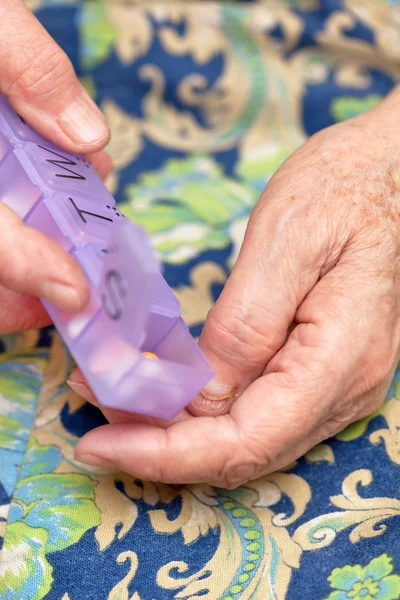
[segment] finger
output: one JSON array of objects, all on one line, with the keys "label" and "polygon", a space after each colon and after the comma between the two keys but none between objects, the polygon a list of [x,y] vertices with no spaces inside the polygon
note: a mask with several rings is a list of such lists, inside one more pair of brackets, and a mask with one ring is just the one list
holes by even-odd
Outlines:
[{"label": "finger", "polygon": [[[373,388],[386,377],[397,351],[399,341],[394,333],[392,306],[381,311],[382,299],[387,303],[388,281],[381,285],[361,286],[357,270],[350,272],[335,269],[320,281],[298,311],[297,318],[300,322],[285,345],[268,366],[266,375],[255,381],[237,401],[229,414],[215,418],[203,417],[174,424],[166,431],[146,425],[113,425],[94,430],[82,438],[76,448],[77,459],[88,464],[101,464],[105,461],[143,479],[178,483],[219,482],[226,487],[231,487],[275,469],[285,459],[295,460],[297,451],[305,452],[315,440],[314,431],[323,432],[324,424],[343,412],[342,419],[349,422],[358,417],[358,409],[353,400]],[[371,310],[376,312],[376,322],[364,318]],[[377,321],[382,331],[377,330]]]},{"label": "finger", "polygon": [[[273,470],[278,471],[285,468],[294,463],[297,459],[305,454],[313,447],[344,430],[349,425],[364,418],[369,416],[379,408],[384,400],[394,376],[398,362],[398,357],[390,370],[388,375],[378,386],[348,402],[348,409],[344,410],[340,403],[337,408],[328,419],[320,423],[294,446],[288,446],[288,448],[277,456],[273,463]],[[219,482],[214,482],[210,481],[209,484],[218,487],[225,487]]]},{"label": "finger", "polygon": [[[251,218],[237,263],[221,295],[207,318],[200,340],[200,344],[216,373],[216,377],[190,405],[189,410],[196,415],[210,414],[214,415],[226,412],[234,399],[253,381],[261,374],[265,366],[284,344],[298,307],[317,281],[326,261],[328,235],[315,235],[314,219],[305,208],[308,198],[289,204],[286,196],[293,197],[297,182],[290,179],[293,167],[286,179],[278,172],[271,181]],[[305,243],[312,235],[314,243]]]},{"label": "finger", "polygon": [[104,180],[108,177],[111,172],[112,168],[112,160],[110,156],[107,152],[102,151],[86,155],[86,159],[91,162],[92,165],[100,177]]},{"label": "finger", "polygon": [[[229,422],[230,417],[227,415],[216,418],[192,418],[177,423],[166,429],[146,424],[128,424],[108,425],[95,430],[81,438],[75,450],[75,458],[82,463],[99,466],[111,464],[144,480],[174,483],[205,482],[212,478],[213,469],[224,460],[228,460],[228,449],[236,446],[236,432]],[[168,464],[163,455],[164,451],[173,462]],[[99,444],[101,436],[104,444],[102,449]],[[218,446],[212,444],[218,438]],[[135,440],[134,447],[131,440]],[[145,458],[146,464],[141,461]]]},{"label": "finger", "polygon": [[39,329],[49,325],[51,321],[43,305],[38,298],[14,292],[10,290],[0,287],[0,334],[5,334],[32,329]]},{"label": "finger", "polygon": [[[42,278],[42,273],[37,273],[37,282],[27,282],[24,273],[31,270],[30,261],[35,260],[35,268],[40,270],[41,266],[36,261],[36,257],[32,254],[31,241],[39,247],[44,260],[48,257],[48,267],[54,266],[56,270],[63,269],[59,249],[54,255],[54,244],[37,232],[24,226],[20,220],[5,207],[0,206],[0,215],[6,236],[10,225],[13,232],[11,236],[14,241],[12,254],[4,243],[0,251],[7,252],[6,257],[12,261],[8,269],[12,268],[15,261],[15,248],[20,247],[22,239],[25,248],[21,248],[24,258],[19,267],[23,272],[23,282],[18,281],[22,274],[15,273],[13,277],[17,279],[17,283],[10,282],[10,275],[4,274],[0,279],[6,284],[10,284],[15,289],[33,292],[36,285],[43,296],[38,280]],[[38,329],[50,324],[51,320],[39,299],[26,293],[20,293],[0,286],[0,330],[2,334],[30,329]],[[71,310],[75,310],[85,303],[86,293],[86,283],[76,263],[63,253],[69,264],[69,269],[72,269],[69,283],[77,284],[77,292],[82,300],[71,304],[67,294],[61,292],[61,304]],[[111,160],[108,154],[104,152],[99,152],[87,156],[101,177],[105,178],[109,174],[111,167]],[[60,301],[54,297],[54,293],[50,292],[50,296],[60,307]],[[25,236],[28,231],[28,238]]]},{"label": "finger", "polygon": [[78,312],[84,308],[88,299],[88,286],[84,275],[77,263],[62,249],[53,241],[47,238],[40,232],[23,224],[20,218],[7,206],[0,204],[0,220],[2,227],[2,233],[0,237],[0,255],[3,259],[0,265],[0,285],[12,291],[44,298],[63,310],[71,312]]},{"label": "finger", "polygon": [[181,421],[190,418],[189,412],[183,411],[175,417],[172,421],[129,412],[105,407],[98,402],[91,389],[87,383],[83,374],[79,368],[75,368],[72,372],[67,382],[70,388],[79,396],[86,400],[86,401],[100,409],[109,422],[113,424],[126,423],[142,423],[154,425],[164,428],[170,427],[175,422]]},{"label": "finger", "polygon": [[25,6],[22,0],[3,0],[1,6],[0,33],[0,63],[2,68],[0,82],[0,91],[7,96],[11,104],[20,115],[41,134],[68,150],[81,153],[92,152],[103,148],[109,139],[109,131],[105,118],[79,82],[69,59],[29,10]]}]

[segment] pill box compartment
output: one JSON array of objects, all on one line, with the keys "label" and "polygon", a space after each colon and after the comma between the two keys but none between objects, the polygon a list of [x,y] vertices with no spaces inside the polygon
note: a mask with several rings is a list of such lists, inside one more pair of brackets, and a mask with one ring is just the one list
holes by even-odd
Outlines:
[{"label": "pill box compartment", "polygon": [[[98,247],[77,243],[60,228],[59,215],[55,209],[58,198],[70,184],[76,189],[76,182],[82,183],[82,179],[63,179],[66,169],[78,167],[85,174],[83,187],[88,191],[88,200],[94,190],[99,193],[99,200],[111,213],[115,212],[114,201],[95,173],[77,156],[77,166],[62,163],[50,151],[59,152],[50,145],[40,149],[43,155],[39,157],[36,149],[43,145],[43,138],[22,121],[10,108],[4,98],[0,97],[0,200],[18,214],[27,224],[41,231],[77,259],[88,276],[91,289],[89,305],[79,315],[73,315],[61,311],[46,301],[41,300],[101,403],[112,408],[141,413],[157,417],[172,418],[197,394],[213,375],[211,369],[180,316],[179,303],[160,273],[150,298],[148,273],[155,274],[156,262],[148,258],[142,261],[144,269],[139,279],[133,277],[130,297],[133,303],[130,311],[126,311],[130,319],[118,324],[106,314],[102,302]],[[137,247],[141,250],[140,235],[131,223],[124,229],[130,240],[134,239]],[[48,164],[63,170],[50,179]],[[146,351],[155,353],[160,360],[154,360],[141,354]],[[147,274],[145,265],[152,267]],[[76,162],[70,154],[68,160]]]}]

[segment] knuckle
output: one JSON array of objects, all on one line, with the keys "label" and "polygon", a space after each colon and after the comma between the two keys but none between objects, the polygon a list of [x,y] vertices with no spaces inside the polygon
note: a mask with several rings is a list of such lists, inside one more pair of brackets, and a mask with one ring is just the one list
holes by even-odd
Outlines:
[{"label": "knuckle", "polygon": [[226,489],[234,489],[246,483],[259,477],[267,470],[267,466],[264,464],[259,464],[255,461],[245,463],[241,462],[235,465],[228,465],[215,475],[217,476],[210,485]]},{"label": "knuckle", "polygon": [[[260,311],[255,307],[251,310],[235,305],[225,305],[223,309],[217,308],[211,310],[208,320],[209,327],[207,333],[208,343],[221,358],[232,364],[239,362],[245,358],[247,367],[257,366],[263,364],[281,348],[285,340],[285,336],[276,332],[276,327],[270,327],[274,332],[274,337],[271,337],[265,329],[265,308],[263,308],[264,313],[260,318]],[[271,318],[271,323],[276,321]]]},{"label": "knuckle", "polygon": [[174,453],[174,435],[171,429],[168,428],[164,430],[163,435],[160,440],[157,455],[157,459],[150,460],[146,466],[147,470],[145,479],[149,481],[154,481],[170,485],[188,483],[187,478],[187,464],[173,459]]},{"label": "knuckle", "polygon": [[374,392],[370,394],[365,404],[360,409],[361,419],[372,414],[381,409],[385,400],[390,387],[390,382],[385,387],[378,390],[374,390]]},{"label": "knuckle", "polygon": [[233,489],[250,481],[256,479],[266,473],[270,470],[271,461],[266,451],[264,444],[260,443],[259,437],[255,435],[256,442],[251,435],[247,434],[241,436],[238,446],[238,450],[222,464],[221,468],[214,473],[210,485],[227,489]]},{"label": "knuckle", "polygon": [[8,93],[11,95],[16,93],[23,94],[27,92],[34,96],[40,96],[41,99],[51,95],[54,101],[58,94],[67,92],[71,85],[71,78],[73,75],[73,68],[71,63],[66,54],[59,48],[57,44],[52,41],[43,45],[31,55],[26,55],[15,70],[13,78],[8,88]]},{"label": "knuckle", "polygon": [[375,389],[388,380],[391,375],[393,369],[394,357],[390,351],[384,351],[374,356],[376,357],[369,361],[369,364],[366,370],[366,388],[365,392]]},{"label": "knuckle", "polygon": [[366,401],[359,409],[356,417],[354,421],[363,419],[370,416],[378,410],[381,406],[385,398],[385,393],[374,393],[369,395],[368,399]]},{"label": "knuckle", "polygon": [[166,484],[180,483],[177,481],[174,482],[171,478],[171,471],[170,466],[167,461],[162,459],[158,461],[151,461],[147,466],[147,473],[145,478],[149,481],[153,481]]},{"label": "knuckle", "polygon": [[290,354],[279,356],[278,360],[274,361],[268,371],[271,372],[279,370],[283,386],[290,390],[302,389],[310,391],[318,387],[321,390],[328,388],[333,377],[336,375],[334,367],[329,364],[328,359],[323,356],[323,352],[321,350],[321,356],[314,357],[308,356],[307,357],[291,355]]},{"label": "knuckle", "polygon": [[318,442],[329,439],[338,433],[342,431],[350,424],[358,420],[358,414],[355,410],[351,409],[351,410],[336,414],[332,416],[326,421],[322,424],[318,430]]}]

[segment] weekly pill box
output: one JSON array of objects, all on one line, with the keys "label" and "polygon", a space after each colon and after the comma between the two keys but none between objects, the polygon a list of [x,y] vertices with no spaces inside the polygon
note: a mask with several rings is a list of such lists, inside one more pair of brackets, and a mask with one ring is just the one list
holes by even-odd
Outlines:
[{"label": "weekly pill box", "polygon": [[0,95],[0,201],[15,211],[26,224],[39,230],[58,244],[80,264],[87,277],[90,287],[90,300],[85,310],[78,314],[65,313],[46,300],[42,302],[100,403],[107,407],[169,419],[173,418],[194,398],[213,376],[212,370],[181,317],[179,302],[163,277],[146,233],[139,227],[124,217],[101,179],[87,161],[61,149],[38,134],[14,112],[5,98]]}]

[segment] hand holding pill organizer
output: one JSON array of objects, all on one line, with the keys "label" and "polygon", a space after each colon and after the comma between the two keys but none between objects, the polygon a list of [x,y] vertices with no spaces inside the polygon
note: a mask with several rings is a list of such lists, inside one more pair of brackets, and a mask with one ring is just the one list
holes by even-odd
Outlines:
[{"label": "hand holding pill organizer", "polygon": [[171,419],[187,405],[213,376],[212,370],[181,317],[179,303],[163,277],[147,236],[143,230],[125,218],[115,205],[115,201],[91,165],[82,158],[62,150],[38,134],[14,112],[4,97],[0,95],[0,200],[16,212],[27,225],[36,228],[52,239],[76,259],[86,274],[90,287],[90,300],[85,310],[78,314],[67,314],[43,299],[42,302],[100,403],[108,407],[167,419]]}]

